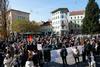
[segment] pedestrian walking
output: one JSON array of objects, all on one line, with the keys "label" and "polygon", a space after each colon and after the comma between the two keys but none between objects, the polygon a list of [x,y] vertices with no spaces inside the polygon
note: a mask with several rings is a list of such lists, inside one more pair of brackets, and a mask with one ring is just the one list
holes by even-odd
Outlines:
[{"label": "pedestrian walking", "polygon": [[76,45],[72,50],[73,52],[74,60],[75,58],[75,63],[81,62],[79,60],[79,57],[80,53],[78,48],[77,47]]},{"label": "pedestrian walking", "polygon": [[61,56],[63,62],[63,66],[65,67],[65,64],[67,64],[67,62],[66,58],[68,54],[67,50],[65,46],[63,46],[60,52],[60,56]]},{"label": "pedestrian walking", "polygon": [[82,59],[84,63],[86,60],[86,49],[85,51],[86,41],[82,47]]}]

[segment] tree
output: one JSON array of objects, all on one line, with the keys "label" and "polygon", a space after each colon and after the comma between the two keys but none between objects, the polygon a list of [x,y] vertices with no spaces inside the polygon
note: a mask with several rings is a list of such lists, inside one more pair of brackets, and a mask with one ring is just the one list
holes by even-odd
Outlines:
[{"label": "tree", "polygon": [[20,33],[31,32],[35,32],[39,30],[40,26],[35,22],[33,22],[35,23],[24,20],[15,20],[17,21],[13,22],[12,27],[13,33],[14,31]]},{"label": "tree", "polygon": [[89,34],[98,33],[100,32],[100,28],[99,19],[99,15],[100,11],[99,13],[99,7],[97,3],[96,4],[95,0],[89,0],[89,1],[86,7],[85,14],[85,18],[83,20],[83,24],[82,29],[83,33]]},{"label": "tree", "polygon": [[15,32],[21,33],[22,32],[26,32],[27,30],[28,25],[29,25],[27,21],[23,20],[16,20],[16,21],[12,23],[12,31]]},{"label": "tree", "polygon": [[0,21],[1,26],[0,29],[1,27],[0,32],[2,34],[4,35],[1,35],[5,38],[7,38],[7,16],[8,4],[8,0],[0,0],[0,8],[1,18],[0,16],[1,19],[1,23]]},{"label": "tree", "polygon": [[32,26],[31,29],[32,27],[31,31],[36,32],[40,31],[40,27],[41,28],[39,23],[34,21],[33,21],[29,24]]}]

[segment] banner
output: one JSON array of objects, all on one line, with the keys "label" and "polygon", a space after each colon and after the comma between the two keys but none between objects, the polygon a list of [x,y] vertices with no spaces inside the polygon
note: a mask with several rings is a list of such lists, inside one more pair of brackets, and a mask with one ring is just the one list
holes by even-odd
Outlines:
[{"label": "banner", "polygon": [[38,50],[42,50],[42,44],[37,44],[37,48]]},{"label": "banner", "polygon": [[51,62],[55,62],[57,59],[58,58],[60,57],[60,53],[61,49],[57,50],[52,50],[51,53]]},{"label": "banner", "polygon": [[[61,59],[60,53],[61,49],[57,49],[59,50],[52,50],[51,53],[51,62],[57,62],[60,57]],[[72,56],[73,55],[72,51],[73,47],[68,47],[70,48],[66,48],[68,53],[68,56]],[[80,52],[81,55],[82,53],[82,47],[84,46],[78,46],[78,48]]]}]

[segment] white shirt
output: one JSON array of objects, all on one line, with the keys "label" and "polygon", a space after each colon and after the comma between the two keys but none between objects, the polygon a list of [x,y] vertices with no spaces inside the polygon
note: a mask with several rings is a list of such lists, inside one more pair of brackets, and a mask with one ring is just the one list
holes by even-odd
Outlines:
[{"label": "white shirt", "polygon": [[4,57],[3,65],[4,63],[4,67],[11,67],[11,65],[12,57],[8,58],[9,59],[5,58]]},{"label": "white shirt", "polygon": [[26,61],[25,67],[34,67],[33,61]]},{"label": "white shirt", "polygon": [[78,49],[72,48],[73,53],[76,54],[78,53],[77,50]]}]

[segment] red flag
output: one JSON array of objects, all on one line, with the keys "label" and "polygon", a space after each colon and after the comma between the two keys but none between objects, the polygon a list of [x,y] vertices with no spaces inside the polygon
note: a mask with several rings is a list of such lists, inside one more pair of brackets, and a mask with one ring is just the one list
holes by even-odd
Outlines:
[{"label": "red flag", "polygon": [[28,41],[32,41],[32,35],[29,35],[27,39]]}]

